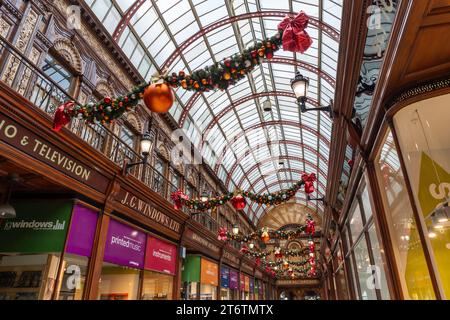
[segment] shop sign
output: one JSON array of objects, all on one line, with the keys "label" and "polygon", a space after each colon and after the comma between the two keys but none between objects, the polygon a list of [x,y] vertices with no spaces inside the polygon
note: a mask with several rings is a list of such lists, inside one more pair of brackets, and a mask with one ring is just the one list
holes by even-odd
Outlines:
[{"label": "shop sign", "polygon": [[146,254],[145,263],[145,269],[147,269],[170,274],[175,276],[176,267],[177,247],[174,245],[153,237],[149,236],[147,238]]},{"label": "shop sign", "polygon": [[239,288],[238,277],[238,272],[233,270],[230,270],[229,273],[229,288],[234,290]]},{"label": "shop sign", "polygon": [[188,255],[184,261],[182,268],[182,281],[185,282],[200,282],[200,262],[201,258],[200,256],[192,255]]},{"label": "shop sign", "polygon": [[224,250],[223,254],[223,258],[226,259],[231,262],[238,266],[240,261],[238,257],[237,257],[231,253],[227,251]]},{"label": "shop sign", "polygon": [[244,291],[246,292],[250,292],[250,283],[249,279],[250,280],[248,276],[244,276],[245,278],[245,282]]},{"label": "shop sign", "polygon": [[263,275],[262,272],[256,269],[255,272],[255,278],[257,278],[262,279]]},{"label": "shop sign", "polygon": [[109,225],[104,256],[104,261],[123,266],[126,266],[134,268],[143,268],[144,261],[146,237],[145,233],[139,231],[127,225],[123,224],[111,219]]},{"label": "shop sign", "polygon": [[243,274],[241,272],[240,274],[240,278],[239,276],[240,284],[240,291],[244,291],[245,289],[245,278]]},{"label": "shop sign", "polygon": [[217,264],[206,259],[202,258],[201,261],[201,283],[205,284],[209,284],[214,286],[218,286],[218,264]]},{"label": "shop sign", "polygon": [[253,273],[253,267],[245,263],[242,264],[242,269],[247,272],[249,273]]},{"label": "shop sign", "polygon": [[18,201],[12,201],[11,204],[16,210],[16,218],[10,219],[0,219],[0,252],[35,253],[50,253],[63,251],[73,205],[73,201],[63,200],[27,200],[23,199]]},{"label": "shop sign", "polygon": [[153,203],[149,201],[144,200],[133,194],[125,190],[120,189],[117,199],[121,204],[126,206],[132,209],[138,213],[167,228],[179,234],[181,228],[181,224],[173,219],[167,215],[156,209]]},{"label": "shop sign", "polygon": [[309,279],[302,279],[304,280],[298,279],[300,280],[277,280],[276,285],[279,286],[315,286],[320,285],[320,281],[319,280]]},{"label": "shop sign", "polygon": [[41,138],[28,129],[20,125],[11,119],[5,116],[0,114],[0,140],[5,143],[52,167],[61,172],[103,193],[107,191],[108,179],[100,174],[96,171],[80,162],[57,147]]},{"label": "shop sign", "polygon": [[254,291],[254,280],[255,279],[251,278],[248,280],[250,281],[249,284],[249,289],[252,294]]},{"label": "shop sign", "polygon": [[187,238],[192,240],[197,243],[201,244],[201,245],[214,253],[219,254],[220,252],[220,248],[207,240],[200,236],[196,233],[189,229],[187,229],[186,232],[186,236]]},{"label": "shop sign", "polygon": [[91,255],[97,224],[98,216],[97,212],[79,204],[75,204],[73,210],[69,233],[65,252],[87,257],[90,257]]},{"label": "shop sign", "polygon": [[226,267],[222,267],[221,270],[221,287],[225,288],[229,288],[229,282],[230,270],[227,268]]}]

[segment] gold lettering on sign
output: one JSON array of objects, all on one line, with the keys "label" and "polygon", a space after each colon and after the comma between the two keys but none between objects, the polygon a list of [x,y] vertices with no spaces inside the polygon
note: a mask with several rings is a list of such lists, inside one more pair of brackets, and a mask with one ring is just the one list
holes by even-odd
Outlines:
[{"label": "gold lettering on sign", "polygon": [[172,219],[168,216],[155,208],[148,202],[141,199],[126,191],[124,196],[122,200],[119,200],[120,203],[124,205],[129,207],[134,210],[156,222],[161,224],[166,227],[178,233],[180,230],[181,225],[176,221]]},{"label": "gold lettering on sign", "polygon": [[75,161],[70,159],[66,156],[45,143],[36,138],[30,140],[29,136],[25,135],[17,137],[19,130],[14,124],[7,124],[5,120],[0,120],[0,136],[6,140],[19,140],[21,146],[25,148],[28,147],[29,143],[32,143],[31,153],[35,155],[38,158],[51,162],[64,171],[71,173],[85,181],[89,180],[91,173],[91,171],[82,165]]},{"label": "gold lettering on sign", "polygon": [[215,252],[219,252],[220,251],[219,247],[216,246],[198,235],[196,233],[192,232],[191,239],[201,244],[211,250]]}]

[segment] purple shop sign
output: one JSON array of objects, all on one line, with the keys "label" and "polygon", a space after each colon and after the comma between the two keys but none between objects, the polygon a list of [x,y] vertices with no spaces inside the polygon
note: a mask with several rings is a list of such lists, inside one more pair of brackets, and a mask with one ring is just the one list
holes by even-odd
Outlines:
[{"label": "purple shop sign", "polygon": [[73,208],[72,218],[67,242],[66,251],[68,253],[74,254],[87,257],[91,256],[97,223],[98,215],[96,211],[76,203]]},{"label": "purple shop sign", "polygon": [[104,261],[123,266],[142,269],[144,266],[145,249],[146,237],[145,233],[136,230],[129,226],[120,223],[112,219],[109,224],[104,257]]},{"label": "purple shop sign", "polygon": [[229,288],[232,289],[238,289],[239,286],[237,285],[239,284],[238,279],[238,272],[233,270],[230,270],[229,273]]}]

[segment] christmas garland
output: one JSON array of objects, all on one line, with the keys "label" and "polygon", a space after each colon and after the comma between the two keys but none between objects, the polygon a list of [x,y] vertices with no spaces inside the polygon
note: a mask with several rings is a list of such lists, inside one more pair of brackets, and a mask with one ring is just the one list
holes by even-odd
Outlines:
[{"label": "christmas garland", "polygon": [[95,103],[91,102],[80,106],[73,101],[68,101],[57,108],[54,119],[53,130],[58,131],[74,118],[81,119],[88,123],[107,124],[120,117],[126,112],[132,110],[142,98],[146,105],[151,111],[160,113],[167,112],[174,102],[174,94],[171,88],[181,88],[191,91],[204,92],[217,89],[224,90],[241,80],[264,61],[272,59],[275,52],[282,48],[286,51],[298,52],[303,53],[312,45],[312,40],[305,30],[308,24],[309,17],[302,11],[294,18],[286,17],[278,26],[278,32],[274,35],[256,43],[243,51],[219,62],[188,74],[183,71],[175,72],[168,74],[154,74],[150,82],[140,84],[124,95],[115,98],[106,97]]},{"label": "christmas garland", "polygon": [[265,251],[257,251],[249,250],[245,245],[240,249],[240,253],[250,257],[257,258],[262,259],[260,258],[265,258],[270,255],[275,254],[275,255],[280,254],[279,258],[284,257],[282,256],[289,257],[297,257],[306,255],[309,251],[308,252],[309,248],[295,249],[281,249],[278,254],[277,250],[276,249]]},{"label": "christmas garland", "polygon": [[300,188],[304,186],[305,193],[309,194],[313,193],[315,189],[313,184],[316,180],[316,175],[313,173],[309,174],[303,174],[302,179],[293,185],[288,189],[273,193],[269,193],[261,195],[258,195],[248,191],[243,191],[238,189],[221,196],[208,198],[204,201],[200,199],[190,199],[180,189],[171,194],[171,198],[174,203],[174,208],[179,210],[184,206],[188,207],[189,209],[201,211],[209,210],[222,205],[230,201],[236,210],[243,210],[246,205],[245,199],[247,198],[259,204],[270,205],[278,205],[284,202],[286,202],[293,198]]},{"label": "christmas garland", "polygon": [[265,227],[245,235],[238,234],[234,234],[230,232],[224,227],[219,228],[218,235],[218,240],[222,241],[233,240],[243,243],[246,243],[253,240],[261,239],[264,243],[268,243],[272,239],[281,239],[286,240],[295,239],[305,234],[311,234],[311,231],[314,226],[315,222],[310,214],[308,214],[305,224],[299,226],[292,230],[270,230],[269,228]]}]

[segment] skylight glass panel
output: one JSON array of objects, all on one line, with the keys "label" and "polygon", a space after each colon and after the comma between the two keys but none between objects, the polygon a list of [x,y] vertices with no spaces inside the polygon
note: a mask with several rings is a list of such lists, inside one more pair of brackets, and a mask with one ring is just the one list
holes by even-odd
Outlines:
[{"label": "skylight glass panel", "polygon": [[[265,187],[260,171],[255,165],[260,162],[261,171],[272,164],[272,171],[280,169],[277,160],[267,160],[271,157],[286,156],[299,158],[318,166],[325,174],[327,170],[327,162],[321,159],[313,152],[302,147],[301,143],[309,146],[328,159],[330,145],[306,129],[300,129],[300,125],[310,128],[330,140],[332,122],[325,113],[312,112],[301,114],[294,98],[286,97],[270,97],[272,112],[263,112],[260,108],[267,97],[249,100],[235,106],[231,104],[254,94],[274,91],[291,92],[290,81],[297,70],[310,79],[307,107],[317,107],[311,102],[316,101],[321,105],[327,105],[334,96],[335,87],[323,79],[319,80],[316,68],[336,78],[339,42],[315,26],[316,22],[310,24],[307,31],[313,39],[313,46],[303,54],[280,51],[276,52],[275,57],[287,58],[294,63],[265,62],[244,79],[226,91],[205,92],[199,96],[193,92],[181,89],[174,89],[177,101],[168,113],[178,122],[186,106],[195,95],[197,99],[184,116],[184,127],[192,141],[198,141],[205,132],[210,143],[203,152],[206,161],[211,164],[221,158],[228,169],[237,168],[230,183],[230,189],[240,180],[247,186],[259,179],[258,184]],[[289,10],[292,6],[293,12],[305,11],[309,16],[316,19],[320,16],[333,28],[339,31],[342,14],[342,0],[235,0],[229,3],[213,0],[157,0],[143,2],[121,34],[117,42],[131,62],[146,80],[172,56],[174,61],[169,65],[169,72],[189,72],[221,60],[239,51],[240,43],[247,47],[256,41],[273,34],[282,18],[273,16],[259,17],[237,21],[234,25],[227,23],[206,33],[179,51],[180,45],[199,32],[203,28],[221,20],[229,18],[232,11],[234,16],[249,12]],[[120,0],[90,0],[86,2],[112,35],[123,14],[136,2]],[[270,176],[270,183],[276,183],[272,188],[289,187],[293,181],[279,183],[278,179],[283,180],[299,179],[299,174],[290,169],[303,170],[305,163],[285,158],[283,170]],[[288,121],[297,125],[270,125],[260,126],[261,122],[270,122],[274,120]],[[281,140],[290,140],[299,144],[273,144],[268,146],[269,141],[275,142]],[[225,168],[219,166],[218,178],[226,181]],[[266,208],[258,206],[254,210],[262,214]],[[311,66],[299,66],[297,62],[303,62]],[[243,179],[248,172],[250,181]],[[257,145],[262,145],[260,149],[254,150]],[[245,171],[254,168],[252,172]]]}]

